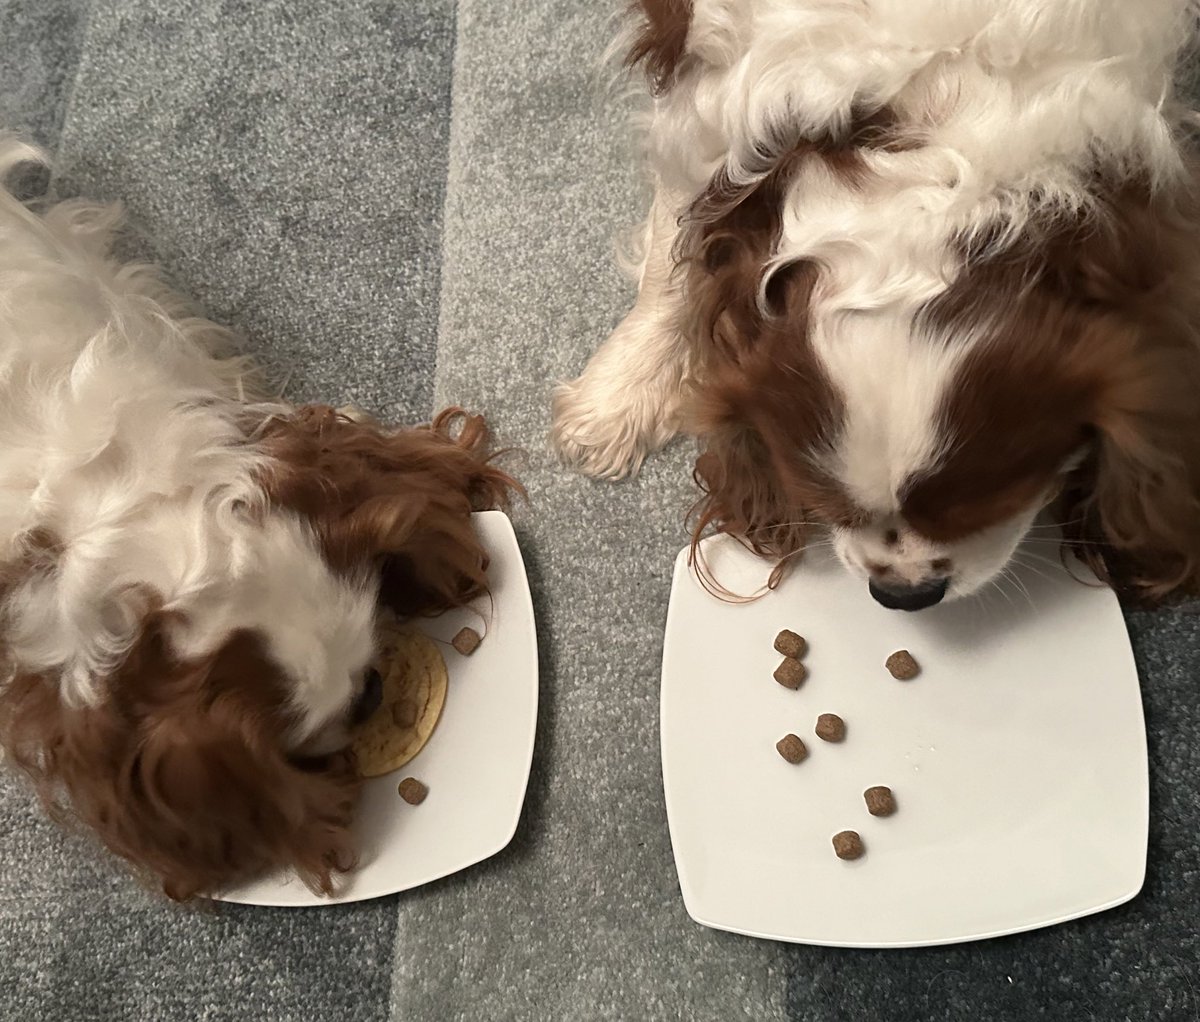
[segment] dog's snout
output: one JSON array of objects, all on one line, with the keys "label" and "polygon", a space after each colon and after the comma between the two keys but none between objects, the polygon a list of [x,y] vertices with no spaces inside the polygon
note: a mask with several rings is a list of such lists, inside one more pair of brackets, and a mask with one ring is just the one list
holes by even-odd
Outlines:
[{"label": "dog's snout", "polygon": [[917,611],[933,606],[942,601],[947,591],[949,582],[948,578],[940,578],[913,585],[898,583],[885,583],[872,578],[869,582],[869,590],[873,598],[884,607],[889,609],[909,611]]},{"label": "dog's snout", "polygon": [[354,702],[351,714],[352,723],[357,724],[362,723],[372,716],[382,703],[383,689],[382,677],[376,669],[369,669],[364,675],[364,687]]}]

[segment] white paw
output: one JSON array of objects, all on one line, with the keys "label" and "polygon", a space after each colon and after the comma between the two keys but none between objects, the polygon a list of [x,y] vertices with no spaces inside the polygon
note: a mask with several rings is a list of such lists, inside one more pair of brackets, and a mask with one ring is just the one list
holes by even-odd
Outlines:
[{"label": "white paw", "polygon": [[558,385],[553,393],[551,434],[553,445],[566,463],[589,477],[618,480],[637,473],[647,455],[666,444],[677,432],[676,401],[664,400],[657,390],[633,387],[614,393],[610,387],[591,387],[586,374],[576,380]]}]

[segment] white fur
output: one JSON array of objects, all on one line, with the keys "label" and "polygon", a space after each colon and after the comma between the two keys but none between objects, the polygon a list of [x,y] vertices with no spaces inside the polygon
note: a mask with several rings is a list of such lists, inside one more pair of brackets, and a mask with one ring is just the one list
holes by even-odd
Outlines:
[{"label": "white fur", "polygon": [[[835,552],[850,571],[865,579],[872,574],[868,566],[871,562],[887,564],[893,580],[911,585],[918,585],[940,575],[933,565],[944,560],[951,562],[950,581],[946,599],[954,599],[975,593],[996,577],[1007,565],[1014,551],[1036,519],[1039,508],[1036,504],[1012,518],[953,543],[934,543],[912,531],[898,516],[875,520],[869,527],[852,529],[835,528],[832,535]],[[882,539],[888,528],[894,528],[899,536],[898,544],[891,546]]]},{"label": "white fur", "polygon": [[839,383],[845,407],[845,423],[829,467],[858,507],[877,517],[899,511],[901,485],[937,460],[942,451],[942,439],[933,427],[943,387],[967,352],[967,345],[896,343],[909,330],[909,323],[896,314],[860,313],[819,319],[813,341],[831,378]]},{"label": "white fur", "polygon": [[[303,521],[266,507],[255,474],[263,460],[248,431],[285,406],[247,405],[242,399],[242,364],[213,354],[227,340],[221,328],[188,312],[147,267],[117,263],[108,253],[120,210],[81,202],[62,202],[39,216],[0,189],[0,563],[19,562],[35,529],[49,531],[64,547],[53,571],[33,571],[20,580],[3,605],[7,670],[61,676],[62,694],[70,703],[95,703],[104,697],[102,681],[134,643],[151,597],[181,616],[171,636],[181,657],[215,652],[236,628],[256,629],[289,679],[299,722],[292,740],[301,743],[344,711],[372,654],[373,582],[348,582],[331,573]],[[0,179],[37,153],[13,141],[0,139]]]},{"label": "white fur", "polygon": [[617,479],[638,471],[646,455],[667,443],[679,431],[683,391],[689,368],[687,345],[677,326],[682,298],[678,280],[673,277],[672,249],[677,235],[676,223],[681,207],[675,197],[661,189],[657,194],[645,230],[643,263],[638,271],[639,294],[634,308],[604,343],[578,379],[555,388],[553,441],[566,458],[591,476]]},{"label": "white fur", "polygon": [[[1005,245],[1039,212],[1080,213],[1089,210],[1091,177],[1098,162],[1114,177],[1139,175],[1160,186],[1176,181],[1184,170],[1174,136],[1186,113],[1172,98],[1175,58],[1194,33],[1195,0],[724,0],[696,0],[680,80],[655,104],[649,135],[650,164],[658,184],[682,209],[720,170],[736,185],[751,185],[764,173],[763,149],[839,134],[859,111],[890,108],[914,146],[904,151],[866,150],[869,175],[855,188],[815,161],[794,178],[784,202],[782,237],[763,274],[800,259],[815,262],[823,271],[812,301],[812,344],[849,414],[831,465],[854,497],[880,516],[896,511],[899,483],[935,463],[946,444],[934,416],[959,363],[976,339],[918,337],[915,314],[951,284],[961,270],[960,239],[985,235],[992,245]],[[656,420],[654,430],[621,414],[657,402],[663,355],[682,350],[666,321],[660,336],[648,336],[643,297],[579,380],[557,392],[554,433],[562,454],[588,474],[618,477],[636,470],[647,453],[664,443],[671,418]],[[987,580],[1029,524],[1022,519],[949,553],[964,564],[951,592],[960,596]],[[949,552],[922,549],[899,566],[901,575]],[[843,536],[838,544],[852,567],[872,558]]]}]

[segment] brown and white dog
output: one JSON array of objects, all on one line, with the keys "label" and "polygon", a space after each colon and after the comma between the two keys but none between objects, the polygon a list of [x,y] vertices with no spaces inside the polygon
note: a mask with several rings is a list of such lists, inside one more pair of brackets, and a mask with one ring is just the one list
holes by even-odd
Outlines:
[{"label": "brown and white dog", "polygon": [[638,303],[578,377],[555,393],[554,436],[562,455],[591,476],[621,477],[681,430],[700,436],[698,534],[713,525],[781,562],[801,549],[812,526],[828,527],[840,557],[888,607],[917,609],[978,591],[1002,573],[1039,512],[1054,500],[1065,535],[1103,579],[1151,600],[1196,588],[1200,578],[1200,247],[1196,168],[1184,136],[1192,116],[1173,98],[1176,63],[1194,34],[1195,8],[1189,0],[641,0],[627,63],[645,67],[655,94],[648,145],[656,192],[646,229]]},{"label": "brown and white dog", "polygon": [[[352,723],[378,705],[381,679],[372,669],[375,613],[380,603],[403,615],[433,613],[468,601],[486,589],[486,558],[469,521],[472,508],[503,504],[513,482],[485,459],[483,420],[449,412],[428,428],[390,432],[322,408],[246,402],[242,395],[243,364],[213,354],[227,338],[219,327],[190,313],[147,267],[121,264],[110,254],[117,209],[70,201],[37,213],[0,188],[0,748],[32,777],[52,810],[81,819],[115,852],[158,881],[173,898],[188,898],[273,868],[294,868],[314,889],[327,893],[355,858],[350,826],[360,784],[344,750]],[[0,181],[38,154],[12,139],[0,139]]]}]

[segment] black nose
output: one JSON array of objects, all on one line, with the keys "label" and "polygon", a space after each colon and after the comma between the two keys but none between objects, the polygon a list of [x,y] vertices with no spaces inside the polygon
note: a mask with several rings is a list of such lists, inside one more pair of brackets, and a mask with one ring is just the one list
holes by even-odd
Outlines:
[{"label": "black nose", "polygon": [[943,578],[926,582],[916,586],[881,584],[872,579],[869,583],[869,590],[873,599],[886,608],[896,610],[915,611],[927,608],[937,604],[944,598],[948,587],[948,579]]},{"label": "black nose", "polygon": [[354,702],[351,713],[351,720],[353,724],[361,724],[373,715],[382,702],[383,688],[382,678],[379,672],[370,668],[364,675],[364,687]]}]

